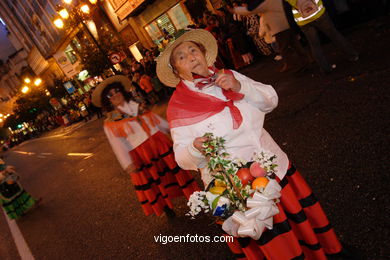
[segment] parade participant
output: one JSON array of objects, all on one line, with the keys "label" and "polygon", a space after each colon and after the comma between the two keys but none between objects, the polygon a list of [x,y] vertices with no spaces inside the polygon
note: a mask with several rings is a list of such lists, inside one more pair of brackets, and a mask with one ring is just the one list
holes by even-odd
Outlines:
[{"label": "parade participant", "polygon": [[152,112],[148,111],[142,106],[132,100],[132,98],[127,90],[131,87],[131,82],[127,77],[119,75],[108,78],[97,86],[93,93],[92,101],[95,106],[102,107],[107,111],[107,118],[104,123],[104,131],[113,150],[121,166],[130,176],[136,192],[137,197],[143,209],[145,215],[155,214],[159,216],[165,212],[169,216],[174,216],[173,207],[171,200],[172,198],[184,195],[188,198],[194,191],[198,190],[198,186],[190,172],[179,168],[174,159],[172,148],[172,142],[164,132],[168,132],[168,125],[166,121]]},{"label": "parade participant", "polygon": [[262,18],[262,26],[266,26],[269,33],[272,37],[275,37],[280,52],[283,57],[283,61],[284,65],[279,72],[284,72],[292,69],[297,72],[303,70],[305,70],[309,62],[307,54],[301,45],[295,33],[289,24],[283,7],[283,0],[256,0],[254,1],[249,1],[247,6],[237,7],[229,9],[230,12],[245,15],[259,14]]},{"label": "parade participant", "polygon": [[309,43],[313,55],[322,72],[326,74],[331,72],[335,68],[335,64],[330,64],[326,58],[321,47],[320,39],[318,33],[320,31],[326,35],[344,51],[350,61],[358,61],[359,57],[359,54],[336,28],[326,11],[326,10],[321,0],[311,1],[313,0],[286,0],[292,7],[292,11],[295,21],[305,35]]},{"label": "parade participant", "polygon": [[290,163],[287,156],[275,142],[267,131],[263,127],[265,114],[270,112],[278,105],[278,97],[272,86],[257,82],[235,71],[217,71],[213,65],[217,55],[217,44],[212,34],[204,30],[192,30],[184,34],[167,47],[157,61],[157,75],[166,86],[177,87],[168,105],[167,115],[174,144],[175,159],[180,167],[187,170],[195,170],[200,169],[203,182],[206,186],[212,181],[212,177],[207,167],[203,144],[207,138],[201,137],[207,132],[211,132],[216,136],[222,137],[226,140],[225,147],[227,152],[234,157],[249,161],[255,152],[267,151],[277,155],[278,170],[276,173],[282,188],[278,214],[273,217],[273,229],[266,229],[258,241],[250,238],[236,238],[234,242],[227,244],[235,254],[247,259],[311,259],[315,260],[326,259],[326,254],[336,254],[341,252],[342,248],[323,210],[300,173]]},{"label": "parade participant", "polygon": [[30,194],[26,192],[18,181],[19,177],[16,173],[14,166],[7,166],[4,161],[0,158],[0,204],[7,215],[11,219],[17,219],[24,215],[38,203],[41,199],[35,200],[37,199],[32,198]]}]

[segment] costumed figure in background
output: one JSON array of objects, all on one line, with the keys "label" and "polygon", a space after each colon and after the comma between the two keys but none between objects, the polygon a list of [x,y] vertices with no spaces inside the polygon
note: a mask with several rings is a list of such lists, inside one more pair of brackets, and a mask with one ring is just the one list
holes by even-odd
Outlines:
[{"label": "costumed figure in background", "polygon": [[7,215],[11,219],[17,219],[26,214],[30,210],[36,206],[40,199],[36,200],[37,199],[32,198],[30,194],[26,192],[18,181],[19,177],[16,173],[14,166],[7,166],[4,161],[0,158],[0,204]]},{"label": "costumed figure in background", "polygon": [[147,110],[143,106],[133,101],[128,91],[131,85],[131,81],[125,76],[118,75],[108,78],[97,86],[93,93],[92,101],[95,106],[102,107],[107,111],[107,118],[104,123],[104,131],[113,150],[121,166],[130,176],[136,192],[137,197],[143,209],[145,215],[155,214],[159,216],[165,212],[169,216],[174,216],[173,207],[171,199],[183,195],[188,198],[193,192],[199,189],[193,177],[190,172],[179,168],[175,161],[172,146],[172,142],[166,133],[168,132],[168,125],[166,121],[157,115]]}]

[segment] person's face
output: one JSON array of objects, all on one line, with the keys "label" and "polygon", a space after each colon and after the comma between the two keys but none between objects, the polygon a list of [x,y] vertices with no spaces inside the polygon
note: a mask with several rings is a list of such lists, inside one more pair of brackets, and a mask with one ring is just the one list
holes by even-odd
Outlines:
[{"label": "person's face", "polygon": [[123,104],[125,101],[125,99],[123,95],[118,88],[113,88],[115,89],[112,89],[108,92],[107,97],[112,105],[115,107],[120,106],[118,105],[123,105]]},{"label": "person's face", "polygon": [[192,72],[193,73],[206,77],[209,73],[207,63],[205,56],[197,45],[192,42],[183,42],[174,49],[172,53],[173,63],[175,64],[172,64],[180,78],[187,80],[193,80]]}]

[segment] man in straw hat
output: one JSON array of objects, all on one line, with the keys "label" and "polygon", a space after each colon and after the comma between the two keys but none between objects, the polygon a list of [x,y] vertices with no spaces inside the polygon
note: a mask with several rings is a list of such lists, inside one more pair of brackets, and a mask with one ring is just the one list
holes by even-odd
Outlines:
[{"label": "man in straw hat", "polygon": [[136,192],[137,197],[144,211],[145,215],[155,214],[159,216],[165,212],[170,217],[174,216],[173,207],[171,199],[178,196],[185,196],[188,198],[195,191],[199,189],[190,172],[180,169],[175,162],[172,150],[172,142],[164,132],[168,132],[168,125],[166,121],[157,115],[147,110],[143,106],[132,100],[132,96],[128,92],[131,86],[131,82],[126,76],[118,75],[109,78],[99,84],[93,92],[92,101],[95,106],[102,107],[107,111],[107,118],[104,123],[104,130],[113,151],[122,167],[130,176]]},{"label": "man in straw hat", "polygon": [[218,71],[213,65],[217,55],[217,43],[211,33],[201,29],[188,31],[167,47],[157,60],[157,74],[160,80],[165,84],[176,89],[168,105],[167,115],[174,144],[175,159],[180,167],[189,170],[195,170],[200,169],[203,181],[206,187],[213,179],[207,167],[203,144],[208,139],[203,136],[207,131],[224,138],[226,151],[234,158],[238,158],[250,162],[254,153],[260,154],[263,150],[277,155],[277,167],[276,174],[282,188],[278,214],[273,217],[274,229],[266,229],[258,241],[246,237],[237,239],[232,243],[227,243],[235,254],[245,256],[249,259],[261,259],[265,256],[269,259],[293,259],[301,257],[307,259],[326,259],[325,254],[338,254],[342,248],[325,214],[308,185],[298,171],[290,164],[287,156],[263,127],[265,115],[273,110],[278,105],[278,97],[272,86],[257,82],[235,71],[225,70]]}]

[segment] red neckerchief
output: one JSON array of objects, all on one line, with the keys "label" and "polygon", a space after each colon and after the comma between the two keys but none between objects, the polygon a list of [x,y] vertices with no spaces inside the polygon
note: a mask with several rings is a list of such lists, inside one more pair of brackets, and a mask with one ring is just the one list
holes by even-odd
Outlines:
[{"label": "red neckerchief", "polygon": [[[239,109],[234,105],[234,101],[237,101],[243,99],[244,95],[230,90],[228,91],[222,89],[223,94],[227,99],[227,101],[222,100],[213,96],[190,90],[186,84],[182,81],[180,81],[168,104],[167,117],[171,128],[190,125],[200,122],[222,111],[226,106],[229,107],[233,122],[233,129],[239,128],[243,120]],[[230,70],[225,70],[225,73],[233,74]]]}]

